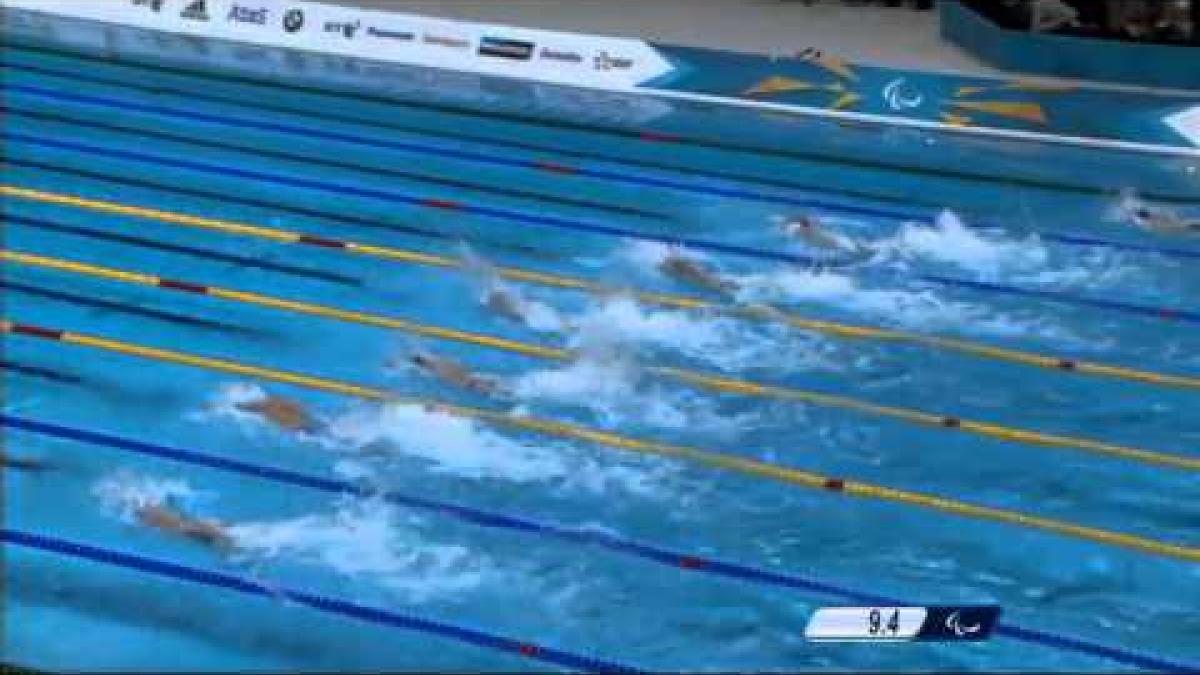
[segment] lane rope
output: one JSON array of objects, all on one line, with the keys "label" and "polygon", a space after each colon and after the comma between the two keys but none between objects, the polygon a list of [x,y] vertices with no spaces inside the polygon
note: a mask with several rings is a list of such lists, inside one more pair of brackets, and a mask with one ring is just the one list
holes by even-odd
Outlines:
[{"label": "lane rope", "polygon": [[253,212],[268,210],[272,217],[283,216],[315,219],[323,222],[388,232],[445,244],[463,242],[482,250],[493,250],[515,251],[526,257],[543,261],[562,261],[562,256],[554,252],[509,240],[492,238],[475,233],[469,236],[430,229],[399,222],[387,216],[379,217],[361,216],[348,212],[297,204],[289,204],[248,194],[237,194],[221,189],[208,189],[201,185],[185,185],[158,177],[123,175],[99,172],[84,167],[57,165],[30,159],[11,157],[4,157],[5,166],[34,169],[39,177],[46,176],[67,177],[77,185],[86,185],[89,181],[102,183],[101,191],[112,187],[123,192],[149,190],[155,193],[155,198],[163,194],[196,198],[203,201],[214,200],[224,205],[250,206]]},{"label": "lane rope", "polygon": [[54,232],[128,245],[134,247],[228,263],[236,266],[266,270],[274,273],[347,286],[363,287],[364,281],[357,277],[310,268],[263,260],[255,257],[226,253],[201,247],[165,242],[145,237],[110,232],[94,228],[55,222],[42,218],[34,218],[6,212],[0,216],[6,222],[29,226]]},{"label": "lane rope", "polygon": [[620,183],[661,188],[702,195],[799,207],[818,207],[826,210],[865,216],[888,218],[898,218],[897,211],[776,195],[729,187],[703,186],[669,178],[627,174],[615,171],[504,157],[425,143],[397,141],[379,138],[371,139],[360,135],[280,122],[269,122],[230,115],[184,110],[167,106],[138,103],[107,96],[65,93],[38,86],[10,84],[5,84],[5,89],[30,96],[82,104],[102,108],[134,111],[225,126],[316,138],[375,148],[384,148],[405,153],[438,156],[470,163],[574,175]]},{"label": "lane rope", "polygon": [[642,672],[614,661],[581,655],[532,642],[505,637],[476,629],[425,618],[415,615],[372,607],[305,591],[264,584],[255,580],[209,569],[204,569],[20,530],[0,528],[0,541],[6,544],[138,571],[149,574],[270,599],[288,601],[322,612],[397,629],[434,635],[488,649],[589,673],[610,672]]},{"label": "lane rope", "polygon": [[[901,420],[913,424],[951,431],[962,432],[1040,447],[1067,448],[1154,465],[1200,472],[1200,457],[1189,457],[1075,437],[1051,434],[966,419],[960,417],[878,404],[842,396],[781,386],[769,385],[674,367],[650,366],[646,371],[699,389],[730,394],[792,401]],[[576,358],[577,354],[570,351],[476,333],[285,298],[198,283],[6,249],[0,249],[0,262],[53,270],[171,291],[203,295],[228,301],[380,328],[401,330],[412,334],[469,344],[544,359],[563,361]]]},{"label": "lane rope", "polygon": [[[60,140],[6,130],[0,136],[11,144],[54,149],[182,169],[227,177],[234,177],[298,188],[386,201],[419,208],[450,211],[533,226],[644,241],[667,245],[680,245],[697,250],[796,264],[814,268],[844,266],[848,261],[830,257],[817,257],[684,237],[662,235],[572,218],[531,213],[514,209],[433,197],[425,197],[393,191],[235,167],[124,149],[110,148],[74,141]],[[899,282],[908,279],[929,284],[986,293],[998,293],[1033,298],[1041,301],[1099,309],[1161,319],[1200,324],[1200,312],[1081,296],[1063,291],[1025,288],[1004,284],[948,277],[938,274],[902,274],[893,272],[888,274]]]},{"label": "lane rope", "polygon": [[[338,100],[347,98],[368,101],[391,107],[424,109],[493,121],[497,119],[512,120],[537,127],[565,129],[609,136],[654,144],[682,144],[752,154],[893,171],[938,177],[947,177],[990,184],[994,183],[1090,194],[1111,195],[1111,189],[1044,178],[976,173],[944,168],[892,163],[871,159],[775,146],[740,145],[730,141],[713,138],[691,137],[678,134],[568,121],[560,116],[551,117],[513,111],[480,110],[443,101],[407,99],[344,88],[333,93],[327,88],[226,72],[188,70],[162,63],[143,60],[126,61],[122,66],[141,71],[152,71],[191,78],[230,82],[261,91],[265,89],[287,90],[334,99],[333,107],[338,107]],[[79,53],[21,41],[20,47],[27,51],[79,58]],[[1163,201],[1197,203],[1194,195],[1183,196],[1169,193],[1147,192],[1145,196]],[[867,126],[882,129],[887,127],[858,121],[845,122],[837,120],[837,126]],[[245,98],[273,99],[270,94]],[[107,59],[108,66],[115,61]]]},{"label": "lane rope", "polygon": [[[531,519],[524,516],[501,513],[390,491],[380,493],[363,485],[251,463],[198,451],[165,446],[101,432],[7,415],[0,413],[0,426],[37,434],[249,476],[276,483],[354,497],[380,497],[398,506],[429,511],[482,527],[501,529],[541,536],[580,546],[594,545],[616,553],[639,558],[686,572],[696,572],[731,578],[766,586],[799,590],[861,604],[884,606],[911,606],[917,603],[859,591],[817,579],[738,564],[624,538],[596,528],[572,528]],[[1139,667],[1170,672],[1200,672],[1200,665],[1192,666],[1115,647],[1013,625],[1001,624],[996,628],[997,634],[1055,649],[1077,652]]]},{"label": "lane rope", "polygon": [[[366,164],[342,159],[258,147],[254,145],[207,138],[203,139],[162,130],[74,117],[56,112],[22,110],[0,104],[0,114],[72,125],[193,145],[225,151],[248,153],[268,158],[297,162],[335,169],[353,171],[437,186],[468,190],[505,197],[535,201],[562,206],[660,221],[671,221],[670,215],[632,206],[606,203],[517,188],[496,186],[484,183],[398,169],[393,165]],[[6,90],[19,88],[5,86]]]},{"label": "lane rope", "polygon": [[[486,135],[461,128],[447,129],[400,122],[395,119],[362,117],[349,114],[342,110],[323,109],[319,113],[285,105],[275,100],[258,99],[253,102],[253,110],[307,118],[317,121],[328,121],[380,130],[440,138],[536,153],[543,153],[595,162],[625,165],[670,174],[682,174],[713,180],[755,185],[802,193],[834,193],[864,200],[915,206],[923,210],[904,211],[880,210],[876,217],[887,218],[921,219],[929,216],[928,211],[942,208],[940,203],[919,201],[919,197],[891,197],[845,187],[816,186],[777,176],[772,177],[666,163],[638,157],[603,154],[593,149],[581,149],[517,138]],[[158,97],[166,93],[226,105],[244,107],[248,105],[245,97],[219,95],[212,92],[168,86],[160,81],[151,85],[100,76],[94,73],[69,72],[47,67],[8,61],[16,49],[0,54],[0,66],[44,76],[59,77],[128,90],[140,91]],[[817,206],[835,211],[844,206],[860,206],[823,202]],[[539,164],[539,168],[552,169],[555,163]]]},{"label": "lane rope", "polygon": [[[724,307],[698,297],[654,292],[635,292],[633,297],[642,303],[675,309],[719,311],[737,317],[776,322],[842,339],[857,339],[916,345],[993,360],[1067,373],[1074,373],[1168,387],[1196,388],[1200,378],[1183,375],[1161,373],[1071,358],[1051,356],[958,339],[802,317],[765,306]],[[379,258],[403,264],[412,264],[445,269],[460,269],[463,263],[458,259],[404,249],[345,240],[336,240],[298,232],[39,190],[8,184],[0,184],[0,196],[154,221],[239,236],[263,239],[285,244],[299,244]],[[617,291],[588,280],[512,267],[496,267],[497,274],[507,280],[602,295]]]},{"label": "lane rope", "polygon": [[[371,147],[384,147],[406,152],[440,155],[466,161],[486,163],[614,182],[638,184],[712,196],[818,209],[860,216],[933,224],[934,220],[928,212],[934,206],[922,205],[923,211],[850,205],[809,198],[799,199],[737,189],[719,188],[672,180],[537,160],[510,160],[482,153],[463,153],[454,148],[414,143],[393,143],[360,135],[338,134],[335,140]],[[141,111],[163,116],[190,119],[196,116],[190,111],[135,103],[121,98],[63,93],[42,87],[10,84],[5,88],[35,97],[78,102],[102,107]],[[1098,247],[1190,259],[1200,258],[1200,251],[1108,240],[1095,237],[1082,237],[1041,230],[1027,230],[1045,240],[1076,246]],[[15,69],[159,94],[164,92],[183,93],[169,88],[117,82],[104,78],[24,65],[0,66]],[[309,126],[271,124],[270,131],[313,137],[324,137],[328,132]],[[196,92],[186,92],[187,97],[246,107],[246,101]],[[223,114],[224,124],[254,128],[263,127],[262,123]],[[315,115],[280,106],[269,106],[257,101],[252,104],[255,109],[275,109],[280,112],[305,117]],[[832,191],[827,187],[794,186],[784,188],[820,193]],[[994,229],[1002,226],[992,222],[967,225],[973,229]],[[469,138],[477,142],[505,145],[504,139]],[[637,165],[627,159],[601,157],[600,160]],[[446,135],[432,130],[408,129],[412,133]],[[352,118],[344,121],[350,124],[371,125],[369,121]],[[564,153],[562,149],[535,147],[535,151]],[[701,175],[705,172],[689,168],[686,172]],[[78,124],[97,125],[94,121],[86,123],[71,119]],[[332,118],[327,112],[321,112],[321,118]],[[670,172],[671,167],[653,167]],[[863,194],[865,200],[873,197]]]},{"label": "lane rope", "polygon": [[740,474],[822,491],[873,500],[908,505],[978,520],[1003,523],[1179,560],[1200,562],[1200,548],[1166,542],[1004,509],[977,505],[949,498],[837,478],[738,456],[691,447],[635,438],[563,422],[400,395],[384,390],[322,377],[131,343],[109,338],[15,322],[5,319],[0,322],[0,331],[18,335],[176,364],[282,383],[379,402],[421,406],[429,410],[465,419],[472,419],[503,427],[644,454],[680,459]]},{"label": "lane rope", "polygon": [[229,166],[126,149],[109,148],[82,142],[48,138],[4,129],[0,138],[10,144],[62,150],[218,175],[334,194],[379,200],[419,208],[441,210],[553,229],[637,240],[669,245],[682,245],[695,250],[811,266],[832,264],[832,260],[779,251],[771,251],[708,240],[661,235],[583,220],[531,213],[509,208],[467,203],[450,199],[414,195],[393,190],[362,187],[350,184]]}]

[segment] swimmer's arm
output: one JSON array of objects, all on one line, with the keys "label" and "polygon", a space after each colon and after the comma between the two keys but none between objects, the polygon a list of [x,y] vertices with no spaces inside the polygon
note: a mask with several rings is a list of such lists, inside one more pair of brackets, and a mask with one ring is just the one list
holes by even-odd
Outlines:
[{"label": "swimmer's arm", "polygon": [[210,520],[187,520],[181,531],[185,535],[223,551],[231,550],[234,546],[234,539],[220,523]]},{"label": "swimmer's arm", "polygon": [[31,458],[15,457],[9,455],[5,453],[0,453],[0,465],[10,468],[26,471],[41,471],[50,469],[50,465],[43,461]]}]

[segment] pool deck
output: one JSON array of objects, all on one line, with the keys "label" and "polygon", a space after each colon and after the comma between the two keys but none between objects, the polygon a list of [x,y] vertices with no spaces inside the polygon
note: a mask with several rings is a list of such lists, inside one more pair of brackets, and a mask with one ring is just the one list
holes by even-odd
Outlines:
[{"label": "pool deck", "polygon": [[319,0],[326,3],[482,22],[623,37],[640,38],[661,43],[766,55],[790,54],[811,47],[858,64],[978,77],[1012,77],[1062,84],[1084,84],[1094,88],[1195,97],[1194,91],[1159,88],[1021,74],[993,67],[941,36],[938,10],[918,11],[909,7],[849,6],[837,0],[819,0],[811,6],[799,0],[595,0],[587,1],[551,0]]}]

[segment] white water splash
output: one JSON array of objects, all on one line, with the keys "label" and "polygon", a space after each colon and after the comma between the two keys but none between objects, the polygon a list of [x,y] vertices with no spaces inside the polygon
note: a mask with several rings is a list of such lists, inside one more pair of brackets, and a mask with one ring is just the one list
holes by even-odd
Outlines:
[{"label": "white water splash", "polygon": [[510,298],[525,325],[535,331],[545,333],[561,333],[567,329],[567,323],[555,308],[545,303],[529,298],[517,288],[504,282],[500,277],[492,263],[465,244],[460,244],[459,249],[464,271],[471,277],[476,288],[477,301],[485,306],[489,297],[495,293],[501,293]]},{"label": "white water splash", "polygon": [[1020,317],[995,310],[986,306],[946,300],[930,289],[916,290],[875,289],[862,287],[857,280],[836,272],[807,270],[792,268],[771,273],[741,277],[743,288],[738,300],[772,304],[797,302],[818,304],[863,315],[872,321],[925,332],[949,329],[967,330],[974,333],[998,336],[1036,335],[1061,339],[1071,339],[1067,331],[1046,317]]},{"label": "white water splash", "polygon": [[200,422],[223,421],[232,421],[244,431],[254,431],[264,429],[270,426],[261,415],[240,409],[240,405],[262,400],[267,398],[268,394],[264,388],[254,382],[236,382],[221,385],[215,393],[211,395],[202,409],[189,414],[190,418]]},{"label": "white water splash", "polygon": [[[534,444],[507,438],[473,421],[411,404],[389,404],[382,406],[363,406],[335,419],[327,428],[323,443],[332,449],[347,454],[335,467],[339,475],[351,480],[372,482],[389,476],[389,459],[397,455],[416,457],[431,463],[435,472],[473,479],[489,479],[521,483],[546,482],[568,488],[600,493],[619,490],[646,498],[660,498],[666,494],[662,484],[679,469],[674,462],[662,458],[624,453],[588,444],[578,447],[566,443]],[[529,414],[518,407],[512,414]]]},{"label": "white water splash", "polygon": [[827,356],[832,348],[824,338],[791,330],[786,327],[767,323],[757,324],[708,312],[650,309],[625,294],[608,297],[593,305],[573,319],[575,330],[570,340],[571,346],[582,351],[599,348],[633,352],[636,356],[647,350],[673,352],[729,372],[751,367],[775,368],[780,372],[796,372],[818,369],[835,369],[839,367]]},{"label": "white water splash", "polygon": [[875,248],[884,256],[902,260],[915,259],[947,264],[971,272],[980,280],[997,280],[1009,275],[1041,271],[1051,261],[1049,252],[1036,235],[1015,239],[992,233],[986,233],[967,227],[955,213],[947,210],[938,215],[933,226],[916,223],[905,223],[893,237],[875,244]]},{"label": "white water splash", "polygon": [[486,478],[522,482],[547,480],[565,475],[569,468],[556,450],[511,440],[481,426],[478,422],[414,404],[395,403],[378,406],[363,406],[333,419],[325,429],[325,438],[337,448],[345,451],[378,455],[401,454],[423,459],[432,464],[433,470],[471,478]]},{"label": "white water splash", "polygon": [[349,579],[366,581],[403,595],[407,601],[422,602],[439,597],[454,595],[481,586],[495,571],[495,566],[484,556],[461,545],[429,541],[413,519],[406,519],[391,506],[378,500],[346,500],[331,514],[311,515],[282,520],[244,523],[230,527],[230,534],[236,539],[239,561],[268,562],[281,559],[326,567]]},{"label": "white water splash", "polygon": [[[625,262],[641,270],[654,271],[670,256],[673,250],[671,246],[662,243],[640,240],[625,240],[618,250],[618,256]],[[688,251],[688,256],[698,261],[707,261],[708,257],[704,253]]]},{"label": "white water splash", "polygon": [[582,407],[590,411],[607,428],[626,428],[631,426],[705,433],[721,438],[733,438],[740,431],[749,427],[753,415],[721,416],[716,412],[713,402],[702,396],[669,388],[655,381],[628,358],[595,356],[585,352],[581,358],[562,367],[529,372],[514,381],[513,392],[517,398],[532,403],[556,403]]},{"label": "white water splash", "polygon": [[212,499],[213,495],[195,490],[184,479],[155,477],[126,470],[119,470],[99,479],[93,486],[92,492],[106,512],[110,513],[129,523],[135,523],[137,511],[147,507],[170,505],[185,511],[191,510]]}]

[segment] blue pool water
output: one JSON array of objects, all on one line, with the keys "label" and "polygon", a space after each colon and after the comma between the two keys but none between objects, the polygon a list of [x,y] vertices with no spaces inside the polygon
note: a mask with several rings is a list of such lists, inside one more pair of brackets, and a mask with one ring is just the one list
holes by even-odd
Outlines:
[{"label": "blue pool water", "polygon": [[[5,452],[50,463],[52,471],[5,471],[5,660],[43,669],[510,669],[571,667],[550,649],[656,670],[935,669],[1107,670],[1200,664],[1196,391],[1200,357],[1194,310],[1200,242],[1142,233],[1116,215],[1114,186],[1155,192],[1130,159],[996,141],[930,140],[910,173],[653,139],[331,92],[14,46],[4,48],[5,249],[4,314],[9,322],[118,341],[91,347],[23,332],[4,335]],[[741,286],[734,304],[767,303],[790,316],[960,339],[975,344],[1180,376],[1172,385],[1040,367],[910,341],[839,336],[715,309],[687,312],[615,295],[506,280],[536,310],[528,327],[494,315],[479,304],[481,274],[395,255],[400,250],[594,281],[606,287],[727,301],[662,277],[663,240],[681,240]],[[118,344],[169,350],[652,440],[1124,534],[1176,547],[1167,553],[781,481],[761,475],[450,415],[415,403],[383,404],[295,383],[120,351]],[[805,643],[802,628],[816,607],[884,601],[1000,604],[1004,629],[987,644],[870,646]],[[97,276],[97,266],[551,347],[577,348],[588,356],[571,364],[387,327]],[[694,388],[652,369],[667,366],[904,409],[900,414]],[[869,260],[813,266],[787,262],[825,254],[781,237],[776,222],[803,212],[872,248]],[[136,523],[135,509],[157,503],[226,524],[236,543],[226,555]],[[453,389],[394,363],[419,348],[501,379],[510,395],[500,401]],[[910,420],[912,411],[1155,452],[1149,461],[1103,448],[1055,447]],[[324,424],[315,434],[283,433],[235,406],[266,392],[303,402]],[[811,147],[869,147],[893,155],[909,141],[879,132],[814,128]],[[292,589],[436,623],[400,627],[295,600]],[[925,169],[957,155],[996,172],[992,183]],[[280,241],[279,231],[388,248],[389,255]],[[1200,218],[1200,176],[1173,183],[1173,208]],[[532,654],[481,638],[484,633],[541,645]],[[1011,182],[1023,170],[1076,188]],[[269,593],[247,594],[227,577],[253,580]],[[197,580],[159,562],[221,574]],[[46,259],[91,265],[92,272],[49,267]],[[119,212],[113,204],[158,210],[155,214]]]}]

